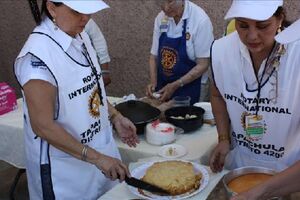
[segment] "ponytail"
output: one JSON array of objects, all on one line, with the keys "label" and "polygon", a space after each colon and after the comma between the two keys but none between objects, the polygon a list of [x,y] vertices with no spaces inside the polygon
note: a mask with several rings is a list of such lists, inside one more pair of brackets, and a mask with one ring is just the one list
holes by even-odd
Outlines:
[{"label": "ponytail", "polygon": [[40,24],[42,20],[40,11],[38,5],[37,0],[28,0],[29,2],[30,8],[35,21],[38,26]]},{"label": "ponytail", "polygon": [[[42,0],[42,4],[41,9],[40,11],[37,1],[38,0],[28,0],[28,2],[29,2],[32,14],[37,25],[41,25],[40,24],[42,20],[42,16],[45,15],[50,19],[53,20],[53,18],[49,12],[47,8],[47,0]],[[60,6],[64,4],[60,2],[52,2],[55,6]]]}]

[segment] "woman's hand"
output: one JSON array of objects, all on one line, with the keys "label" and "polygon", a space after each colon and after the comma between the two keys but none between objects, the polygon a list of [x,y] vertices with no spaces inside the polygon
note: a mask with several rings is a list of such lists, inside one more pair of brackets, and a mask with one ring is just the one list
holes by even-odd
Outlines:
[{"label": "woman's hand", "polygon": [[224,140],[218,143],[218,144],[213,151],[213,152],[210,158],[210,167],[211,169],[214,173],[222,171],[222,170],[224,166],[226,156],[228,153],[230,149],[230,147],[229,140]]},{"label": "woman's hand", "polygon": [[155,91],[156,85],[151,83],[147,85],[146,90],[146,96],[151,97],[149,98],[154,98],[153,95],[153,94]]},{"label": "woman's hand", "polygon": [[112,122],[122,142],[126,144],[131,147],[136,147],[137,143],[139,143],[139,139],[136,133],[136,127],[128,118],[124,117],[120,112],[114,119]]},{"label": "woman's hand", "polygon": [[178,88],[179,86],[177,82],[178,81],[174,81],[174,82],[168,84],[160,90],[157,92],[161,94],[161,96],[159,100],[163,102],[164,102],[170,99],[171,97]]},{"label": "woman's hand", "polygon": [[121,183],[125,178],[125,176],[126,176],[130,177],[130,173],[126,165],[121,162],[121,160],[108,156],[101,154],[100,158],[96,160],[95,165],[99,170],[101,170],[105,177],[114,181],[114,180],[119,179]]}]

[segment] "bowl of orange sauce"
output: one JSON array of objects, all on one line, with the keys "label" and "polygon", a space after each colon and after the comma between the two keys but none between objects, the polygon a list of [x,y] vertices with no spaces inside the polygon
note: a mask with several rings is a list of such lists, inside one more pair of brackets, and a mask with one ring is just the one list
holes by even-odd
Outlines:
[{"label": "bowl of orange sauce", "polygon": [[[230,197],[248,190],[266,181],[271,178],[275,173],[276,175],[276,171],[271,169],[260,167],[253,167],[249,166],[251,167],[244,167],[235,169],[226,174],[223,178],[223,183],[228,195],[228,197]],[[279,199],[277,198],[271,198],[274,199]]]}]

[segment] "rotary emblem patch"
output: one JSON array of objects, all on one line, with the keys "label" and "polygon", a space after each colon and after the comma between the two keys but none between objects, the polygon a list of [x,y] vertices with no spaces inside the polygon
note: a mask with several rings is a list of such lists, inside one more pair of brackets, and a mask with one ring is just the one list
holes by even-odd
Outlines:
[{"label": "rotary emblem patch", "polygon": [[95,89],[90,96],[89,103],[89,112],[93,118],[99,118],[100,116],[100,106],[103,105],[103,101],[102,103],[98,93],[98,89]]},{"label": "rotary emblem patch", "polygon": [[188,31],[186,34],[186,38],[187,42],[189,39],[190,41],[191,35]]},{"label": "rotary emblem patch", "polygon": [[166,48],[163,48],[161,53],[162,57],[161,63],[165,71],[166,70],[172,70],[177,61],[177,53],[174,49],[168,48],[164,47]]}]

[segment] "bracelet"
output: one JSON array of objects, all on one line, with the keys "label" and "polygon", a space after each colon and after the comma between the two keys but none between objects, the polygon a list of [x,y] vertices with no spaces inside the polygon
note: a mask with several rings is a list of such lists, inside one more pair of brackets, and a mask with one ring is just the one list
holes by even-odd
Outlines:
[{"label": "bracelet", "polygon": [[82,161],[86,161],[87,159],[87,155],[88,145],[84,145],[82,150],[81,153],[81,159]]},{"label": "bracelet", "polygon": [[181,78],[179,79],[178,79],[180,83],[180,87],[183,87],[184,85],[184,84]]},{"label": "bracelet", "polygon": [[229,136],[226,134],[219,134],[218,136],[218,140],[219,142],[224,141],[229,141]]},{"label": "bracelet", "polygon": [[116,110],[116,111],[111,114],[109,118],[110,121],[112,122],[117,115],[122,114],[120,112]]}]

